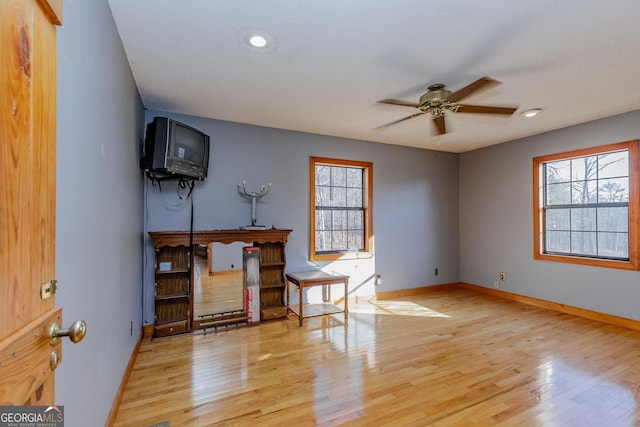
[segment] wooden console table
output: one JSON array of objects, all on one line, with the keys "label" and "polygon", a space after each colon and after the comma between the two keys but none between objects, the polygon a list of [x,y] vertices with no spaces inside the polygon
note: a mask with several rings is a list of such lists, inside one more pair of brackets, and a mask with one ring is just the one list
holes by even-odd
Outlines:
[{"label": "wooden console table", "polygon": [[[297,316],[299,320],[299,325],[302,326],[304,317],[303,308],[303,292],[304,288],[315,286],[337,284],[344,283],[344,304],[342,309],[332,304],[325,304],[329,309],[317,314],[307,315],[309,317],[344,312],[345,324],[348,318],[348,286],[349,276],[332,273],[328,273],[321,271],[307,271],[309,272],[286,273],[285,276],[287,283],[286,289],[287,297],[287,306],[288,310]],[[290,290],[289,283],[297,286],[299,294],[299,301],[298,310],[295,309],[290,302]]]}]

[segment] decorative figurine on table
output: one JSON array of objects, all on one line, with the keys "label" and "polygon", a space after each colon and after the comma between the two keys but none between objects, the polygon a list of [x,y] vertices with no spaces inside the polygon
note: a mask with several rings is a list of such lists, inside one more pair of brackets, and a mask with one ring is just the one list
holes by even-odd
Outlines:
[{"label": "decorative figurine on table", "polygon": [[266,186],[262,185],[259,192],[248,192],[246,189],[246,181],[243,180],[242,183],[238,183],[237,186],[238,191],[242,196],[251,197],[251,225],[243,226],[238,227],[244,230],[265,230],[267,226],[261,225],[257,225],[256,212],[256,200],[266,195],[269,191],[272,185],[270,182]]}]

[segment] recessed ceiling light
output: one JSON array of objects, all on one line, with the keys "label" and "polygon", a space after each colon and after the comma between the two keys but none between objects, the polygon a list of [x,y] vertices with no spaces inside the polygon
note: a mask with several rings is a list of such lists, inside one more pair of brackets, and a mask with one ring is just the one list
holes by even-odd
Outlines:
[{"label": "recessed ceiling light", "polygon": [[539,114],[542,110],[543,109],[530,109],[521,113],[522,116],[529,118],[533,117]]},{"label": "recessed ceiling light", "polygon": [[277,41],[275,37],[269,33],[261,29],[255,28],[247,28],[241,30],[236,33],[236,38],[241,47],[245,48],[253,52],[260,53],[271,53],[275,51],[277,47]]},{"label": "recessed ceiling light", "polygon": [[265,47],[267,44],[267,40],[263,37],[259,35],[255,35],[249,38],[249,42],[252,46],[257,47]]}]

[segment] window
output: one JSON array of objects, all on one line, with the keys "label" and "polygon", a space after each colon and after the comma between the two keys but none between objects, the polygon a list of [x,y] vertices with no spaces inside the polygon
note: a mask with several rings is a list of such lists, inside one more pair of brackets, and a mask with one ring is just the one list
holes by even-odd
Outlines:
[{"label": "window", "polygon": [[372,163],[314,157],[310,157],[310,260],[330,260],[350,258],[358,258],[370,256],[373,249],[372,220]]},{"label": "window", "polygon": [[534,158],[533,162],[534,184],[534,258],[539,259],[625,269],[638,269],[638,194],[638,140]]}]

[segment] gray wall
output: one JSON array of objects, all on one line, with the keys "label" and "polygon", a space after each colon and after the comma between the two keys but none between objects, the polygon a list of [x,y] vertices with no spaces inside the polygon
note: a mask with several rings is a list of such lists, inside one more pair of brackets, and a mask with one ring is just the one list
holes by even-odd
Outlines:
[{"label": "gray wall", "polygon": [[[56,304],[63,308],[64,324],[69,326],[75,319],[84,319],[89,326],[85,340],[76,345],[65,339],[63,345],[63,362],[56,372],[56,403],[65,406],[66,426],[104,426],[141,328],[142,226],[142,193],[143,183],[138,166],[137,154],[144,114],[135,85],[106,1],[64,0],[64,26],[58,29],[57,196],[56,271],[60,286]],[[133,337],[128,331],[133,321]]]},{"label": "gray wall", "polygon": [[[250,201],[237,193],[236,184],[245,179],[250,192],[269,182],[273,184],[269,194],[257,202],[257,219],[260,224],[293,229],[286,250],[288,272],[320,268],[350,274],[350,295],[371,295],[375,293],[458,281],[458,156],[453,154],[260,127],[155,111],[146,111],[146,123],[156,116],[169,116],[210,134],[212,145],[208,177],[203,183],[197,183],[193,194],[194,212],[194,229],[215,229],[236,228],[250,223]],[[373,162],[374,186],[374,221],[375,255],[374,259],[314,264],[308,260],[309,210],[309,156],[320,156]],[[189,230],[191,200],[179,199],[175,183],[163,183],[161,190],[146,183],[146,231]],[[153,251],[147,238],[145,269],[144,322],[153,324]],[[373,277],[377,273],[382,275],[384,284],[374,290]],[[438,266],[440,275],[433,275]]]},{"label": "gray wall", "polygon": [[640,319],[637,302],[640,298],[640,277],[638,272],[544,261],[533,261],[532,159],[538,156],[635,139],[640,135],[640,110],[516,141],[462,154],[460,158],[460,275],[461,281],[492,288],[500,272],[507,272],[507,281],[501,284],[501,290],[634,319]]}]

